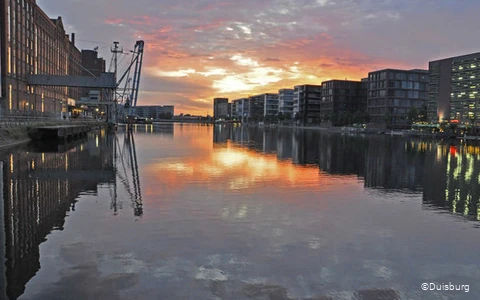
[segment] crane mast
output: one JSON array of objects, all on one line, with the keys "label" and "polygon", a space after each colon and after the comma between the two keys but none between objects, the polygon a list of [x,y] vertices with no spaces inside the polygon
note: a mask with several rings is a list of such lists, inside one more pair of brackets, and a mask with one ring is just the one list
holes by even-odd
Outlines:
[{"label": "crane mast", "polygon": [[[135,70],[133,75],[131,95],[130,96],[131,104],[129,112],[129,116],[133,115],[132,114],[132,110],[136,108],[140,81],[141,70],[143,59],[144,42],[145,41],[141,40],[136,42],[134,49],[134,55],[137,57],[135,66]],[[134,114],[136,112],[134,111],[133,111]]]},{"label": "crane mast", "polygon": [[[120,78],[116,83],[117,89],[126,77],[125,85],[121,102],[124,102],[124,110],[123,119],[130,123],[135,119],[136,111],[135,109],[137,104],[140,81],[142,64],[143,63],[144,43],[143,39],[136,42],[134,47],[132,59],[129,65],[123,74]],[[129,89],[130,93],[127,99],[123,99]],[[116,44],[114,49],[118,49],[118,45]],[[130,75],[133,67],[133,76]],[[117,60],[115,56],[115,63],[116,65]],[[116,54],[113,50],[114,54],[116,57]],[[115,66],[115,70],[117,67]]]}]

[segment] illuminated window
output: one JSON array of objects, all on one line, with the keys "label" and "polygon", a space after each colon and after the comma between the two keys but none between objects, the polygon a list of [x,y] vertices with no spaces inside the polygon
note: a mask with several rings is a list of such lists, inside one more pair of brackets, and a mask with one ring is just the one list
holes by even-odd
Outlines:
[{"label": "illuminated window", "polygon": [[12,110],[13,105],[12,100],[13,102],[12,97],[12,85],[9,85],[9,110]]}]

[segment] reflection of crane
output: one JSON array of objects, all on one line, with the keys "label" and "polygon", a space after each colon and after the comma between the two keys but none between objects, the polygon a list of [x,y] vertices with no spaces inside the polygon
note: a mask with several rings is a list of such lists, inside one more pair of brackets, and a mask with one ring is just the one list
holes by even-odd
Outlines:
[{"label": "reflection of crane", "polygon": [[[126,130],[123,142],[123,148],[119,150],[118,156],[119,156],[121,163],[121,170],[117,174],[124,185],[132,203],[132,208],[133,206],[135,216],[143,216],[143,207],[139,174],[135,143],[133,133],[131,130]],[[116,191],[112,207],[116,211],[117,207],[116,196]],[[117,138],[117,147],[120,148],[119,142]],[[131,169],[131,175],[128,174]]]}]

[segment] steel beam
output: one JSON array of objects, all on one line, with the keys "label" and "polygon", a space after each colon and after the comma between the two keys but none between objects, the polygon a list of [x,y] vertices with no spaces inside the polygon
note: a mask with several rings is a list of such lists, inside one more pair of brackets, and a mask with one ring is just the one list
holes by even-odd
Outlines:
[{"label": "steel beam", "polygon": [[116,88],[115,73],[101,73],[100,77],[84,76],[72,76],[50,75],[29,75],[27,79],[29,85],[40,86],[62,86],[71,87],[94,88],[103,88],[112,89]]}]

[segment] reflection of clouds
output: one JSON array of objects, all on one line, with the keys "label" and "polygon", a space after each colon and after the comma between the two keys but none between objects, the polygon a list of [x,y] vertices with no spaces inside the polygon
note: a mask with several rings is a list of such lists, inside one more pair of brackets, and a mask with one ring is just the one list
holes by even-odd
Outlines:
[{"label": "reflection of clouds", "polygon": [[315,250],[320,249],[320,248],[322,245],[321,240],[318,238],[310,238],[308,242],[308,247],[313,250]]},{"label": "reflection of clouds", "polygon": [[246,216],[248,211],[248,207],[246,205],[242,205],[244,206],[241,206],[237,213],[236,217],[239,219],[244,219]]},{"label": "reflection of clouds", "polygon": [[136,286],[140,282],[139,273],[145,270],[145,263],[134,258],[134,255],[130,253],[120,254],[102,254],[95,250],[95,245],[88,245],[84,243],[74,243],[64,246],[60,250],[60,257],[56,257],[56,265],[64,264],[64,266],[58,269],[60,279],[47,285],[42,283],[40,292],[36,293],[32,290],[33,294],[25,294],[25,298],[44,299],[60,299],[59,295],[68,295],[68,299],[128,299],[128,297],[123,297],[119,294],[123,291]]},{"label": "reflection of clouds", "polygon": [[[163,160],[147,166],[145,171],[151,175],[149,177],[156,178],[157,183],[168,184],[170,192],[181,189],[188,182],[199,182],[211,189],[223,189],[235,191],[267,186],[276,186],[283,188],[293,187],[297,188],[324,188],[320,183],[324,175],[319,174],[318,168],[307,168],[284,162],[279,162],[275,155],[266,155],[242,148],[236,148],[229,144],[227,148],[214,148],[210,154],[201,157],[195,156],[182,157],[181,160]],[[221,176],[222,180],[218,180]]]},{"label": "reflection of clouds", "polygon": [[390,279],[395,276],[395,271],[385,265],[386,264],[391,264],[387,261],[365,260],[363,266],[364,268],[372,272],[377,277],[384,279]]},{"label": "reflection of clouds", "polygon": [[164,166],[165,170],[183,174],[193,174],[194,170],[192,167],[184,163],[180,162],[168,162],[164,164]]}]

